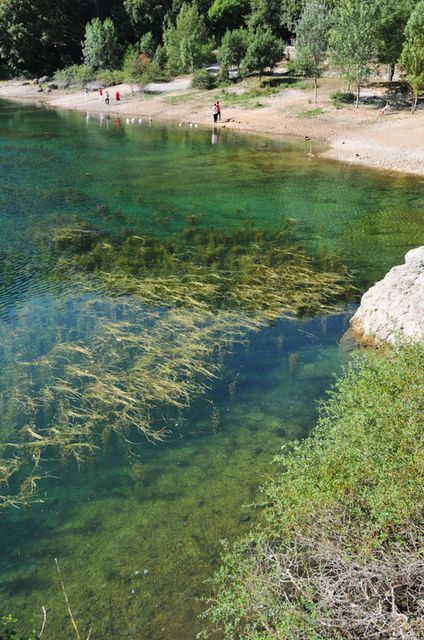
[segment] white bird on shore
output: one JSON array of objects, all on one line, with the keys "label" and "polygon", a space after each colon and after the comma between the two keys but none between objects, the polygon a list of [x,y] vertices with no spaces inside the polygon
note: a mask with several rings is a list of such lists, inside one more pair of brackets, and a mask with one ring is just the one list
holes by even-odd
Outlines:
[{"label": "white bird on shore", "polygon": [[130,122],[129,118],[126,118],[126,124],[130,124]]},{"label": "white bird on shore", "polygon": [[193,124],[191,121],[189,124],[190,128],[194,127],[193,126]]},{"label": "white bird on shore", "polygon": [[182,127],[182,122],[180,122],[179,125],[179,127]]},{"label": "white bird on shore", "polygon": [[132,118],[131,120],[131,124],[134,124],[135,122],[135,118]]},{"label": "white bird on shore", "polygon": [[193,126],[196,128],[198,128],[198,124],[197,123]]},{"label": "white bird on shore", "polygon": [[143,121],[141,117],[138,121],[138,122],[140,125],[144,122]]}]

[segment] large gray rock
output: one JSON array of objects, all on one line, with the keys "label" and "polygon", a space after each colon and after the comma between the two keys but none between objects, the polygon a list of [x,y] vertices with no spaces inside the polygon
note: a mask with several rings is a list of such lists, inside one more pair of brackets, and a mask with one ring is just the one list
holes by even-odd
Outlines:
[{"label": "large gray rock", "polygon": [[383,279],[375,284],[362,298],[360,306],[351,321],[351,330],[361,342],[378,343],[384,342],[393,343],[406,339],[417,341],[424,338],[424,245],[408,252],[405,257],[405,264],[391,269]]},{"label": "large gray rock", "polygon": [[84,86],[90,91],[95,92],[97,92],[101,89],[99,88],[104,88],[105,85],[103,83],[95,81],[85,84],[87,85]]}]

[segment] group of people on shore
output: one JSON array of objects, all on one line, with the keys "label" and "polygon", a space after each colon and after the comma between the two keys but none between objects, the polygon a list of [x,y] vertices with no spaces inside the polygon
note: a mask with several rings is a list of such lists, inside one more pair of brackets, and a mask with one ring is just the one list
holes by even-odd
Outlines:
[{"label": "group of people on shore", "polygon": [[[108,91],[102,89],[104,88],[100,87],[99,92],[99,101],[102,101],[104,95],[104,101],[107,106],[110,102],[110,96]],[[119,103],[121,99],[120,92],[117,90],[115,93],[115,101]]]},{"label": "group of people on shore", "polygon": [[218,101],[216,102],[215,102],[212,108],[213,121],[216,122],[219,120],[221,120],[221,109],[220,102]]},{"label": "group of people on shore", "polygon": [[[214,123],[221,120],[221,105],[218,99],[213,105],[212,110],[212,114]],[[99,101],[104,101],[106,105],[110,105],[110,95],[108,90],[100,86],[98,93]],[[115,93],[115,101],[119,104],[121,100],[121,96],[118,90]],[[89,89],[86,87],[84,91],[86,99],[88,99]]]},{"label": "group of people on shore", "polygon": [[[103,89],[103,87],[100,87],[98,91],[99,101],[104,101],[106,105],[110,105],[110,95],[108,90]],[[115,101],[120,104],[121,97],[120,92],[117,90],[115,93]],[[88,99],[89,91],[88,86],[87,88],[86,86],[84,91],[86,100]]]}]

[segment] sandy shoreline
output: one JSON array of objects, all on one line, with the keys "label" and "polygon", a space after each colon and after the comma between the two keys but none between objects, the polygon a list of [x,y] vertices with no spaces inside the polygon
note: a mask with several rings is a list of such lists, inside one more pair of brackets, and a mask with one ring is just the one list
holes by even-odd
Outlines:
[{"label": "sandy shoreline", "polygon": [[[187,89],[149,96],[134,91],[130,85],[121,85],[108,89],[111,97],[109,106],[99,100],[98,93],[92,92],[86,97],[83,91],[54,90],[50,92],[38,93],[35,85],[12,81],[0,83],[0,98],[20,101],[52,107],[94,113],[107,113],[122,117],[125,124],[125,118],[149,119],[175,122],[181,126],[212,126],[211,105],[218,95],[222,103],[223,117],[217,126],[271,137],[296,137],[324,143],[329,147],[318,155],[335,160],[378,169],[424,176],[424,111],[412,115],[407,111],[392,110],[387,116],[378,117],[378,107],[362,105],[358,110],[349,105],[337,110],[330,100],[330,92],[340,85],[339,79],[323,79],[319,97],[318,111],[312,103],[312,88],[303,90],[287,88],[269,97],[259,97],[257,102],[248,108],[226,104],[226,98],[231,91],[203,91]],[[363,93],[384,99],[384,90],[372,88]],[[117,88],[121,95],[121,102],[117,103],[114,98]]]}]

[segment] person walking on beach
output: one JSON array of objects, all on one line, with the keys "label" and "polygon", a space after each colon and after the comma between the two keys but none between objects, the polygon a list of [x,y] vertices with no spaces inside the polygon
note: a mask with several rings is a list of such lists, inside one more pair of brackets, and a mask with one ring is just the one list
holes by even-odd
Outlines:
[{"label": "person walking on beach", "polygon": [[212,108],[213,121],[216,123],[218,118],[218,110],[217,105],[215,102]]},{"label": "person walking on beach", "polygon": [[116,102],[120,102],[120,92],[118,91],[116,91],[115,96]]},{"label": "person walking on beach", "polygon": [[99,101],[102,101],[103,97],[103,89],[101,86],[99,89]]},{"label": "person walking on beach", "polygon": [[216,104],[218,116],[218,120],[221,120],[221,108],[219,100],[218,102],[217,100]]},{"label": "person walking on beach", "polygon": [[84,92],[86,101],[87,99],[88,101],[88,96],[89,90],[88,92],[88,87],[85,87]]},{"label": "person walking on beach", "polygon": [[109,97],[109,93],[106,89],[105,94],[105,102],[108,106],[109,105],[109,101],[110,101]]},{"label": "person walking on beach", "polygon": [[385,107],[384,107],[378,111],[378,116],[384,116],[390,111],[390,107],[389,103],[386,102],[386,103]]}]

